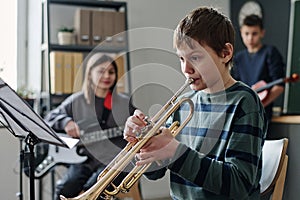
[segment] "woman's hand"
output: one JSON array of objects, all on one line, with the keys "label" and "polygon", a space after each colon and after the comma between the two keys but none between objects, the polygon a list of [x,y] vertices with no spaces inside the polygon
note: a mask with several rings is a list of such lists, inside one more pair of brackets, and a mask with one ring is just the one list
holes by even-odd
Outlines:
[{"label": "woman's hand", "polygon": [[80,131],[79,127],[75,122],[71,120],[72,121],[69,121],[66,125],[64,129],[66,133],[70,136],[74,138],[79,138],[80,136]]}]

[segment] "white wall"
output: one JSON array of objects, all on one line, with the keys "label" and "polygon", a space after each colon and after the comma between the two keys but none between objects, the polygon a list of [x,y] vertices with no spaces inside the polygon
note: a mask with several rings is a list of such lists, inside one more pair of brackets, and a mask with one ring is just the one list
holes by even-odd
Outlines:
[{"label": "white wall", "polygon": [[1,28],[0,37],[0,42],[1,46],[0,53],[0,77],[12,87],[17,89],[17,78],[16,74],[17,70],[17,61],[16,63],[17,57],[16,52],[17,46],[17,42],[16,38],[17,34],[17,14],[16,16],[17,10],[17,0],[12,0],[14,1],[9,1],[4,3],[2,2],[3,5],[0,8],[0,24]]},{"label": "white wall", "polygon": [[[1,195],[1,199],[5,199],[10,200],[17,199],[16,194],[16,193],[20,191],[19,188],[19,149],[20,151],[19,144],[19,139],[13,136],[7,129],[1,128],[0,129],[0,144],[1,148],[0,155],[1,162],[0,175],[1,179],[0,180],[1,185],[0,189]],[[25,187],[24,188],[26,191]]]},{"label": "white wall", "polygon": [[28,88],[31,88],[37,91],[41,91],[41,35],[41,4],[35,0],[28,0],[28,33],[27,32],[28,38],[28,46],[27,53],[28,57],[27,64],[28,68],[27,77],[28,75],[27,80]]}]

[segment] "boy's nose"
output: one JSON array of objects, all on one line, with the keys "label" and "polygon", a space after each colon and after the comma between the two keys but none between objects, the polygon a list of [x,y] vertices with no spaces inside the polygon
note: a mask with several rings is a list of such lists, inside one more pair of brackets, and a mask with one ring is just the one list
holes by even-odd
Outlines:
[{"label": "boy's nose", "polygon": [[194,73],[194,69],[191,63],[190,62],[186,62],[182,64],[182,69],[183,73],[191,74]]}]

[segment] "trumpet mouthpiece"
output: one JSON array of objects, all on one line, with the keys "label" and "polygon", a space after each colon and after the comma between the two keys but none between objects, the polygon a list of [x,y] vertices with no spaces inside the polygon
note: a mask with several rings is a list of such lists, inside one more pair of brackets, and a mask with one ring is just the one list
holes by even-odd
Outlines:
[{"label": "trumpet mouthpiece", "polygon": [[192,78],[188,78],[187,81],[190,85],[191,84],[194,82],[194,79]]}]

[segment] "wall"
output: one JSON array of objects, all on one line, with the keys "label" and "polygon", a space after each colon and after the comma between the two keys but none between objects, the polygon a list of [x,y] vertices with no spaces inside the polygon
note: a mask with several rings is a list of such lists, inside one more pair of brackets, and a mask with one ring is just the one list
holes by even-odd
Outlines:
[{"label": "wall", "polygon": [[28,23],[27,21],[28,26],[27,33],[28,37],[27,44],[28,44],[27,53],[28,58],[27,59],[27,82],[28,88],[31,88],[37,91],[41,91],[41,72],[42,74],[41,65],[41,11],[41,4],[34,0],[28,0],[28,17],[27,15]]},{"label": "wall", "polygon": [[[299,38],[300,30],[299,24],[300,18],[300,2],[299,0],[295,0],[291,6],[291,12],[290,29],[289,38],[288,61],[287,75],[291,75],[294,73],[300,74],[300,36]],[[287,85],[286,90],[285,88],[284,105],[283,112],[287,114],[300,114],[300,107],[299,103],[300,99],[299,91],[300,89],[300,85],[297,83],[292,83]]]},{"label": "wall", "polygon": [[[0,153],[1,165],[0,173],[1,181],[0,180],[1,184],[0,190],[1,194],[1,199],[5,199],[9,200],[16,199],[16,193],[20,191],[19,188],[19,153],[20,147],[19,149],[20,142],[19,144],[19,139],[13,136],[7,129],[1,128],[0,129],[0,143],[1,149]],[[26,191],[27,190],[24,186],[24,190]]]},{"label": "wall", "polygon": [[17,9],[17,5],[18,5],[16,1],[10,1],[5,3],[5,6],[0,6],[0,25],[2,29],[0,36],[0,42],[2,47],[0,50],[0,77],[12,87],[17,89],[17,78],[16,73],[18,69],[16,60],[17,47],[18,43],[16,39],[17,33],[17,15],[16,17]]}]

